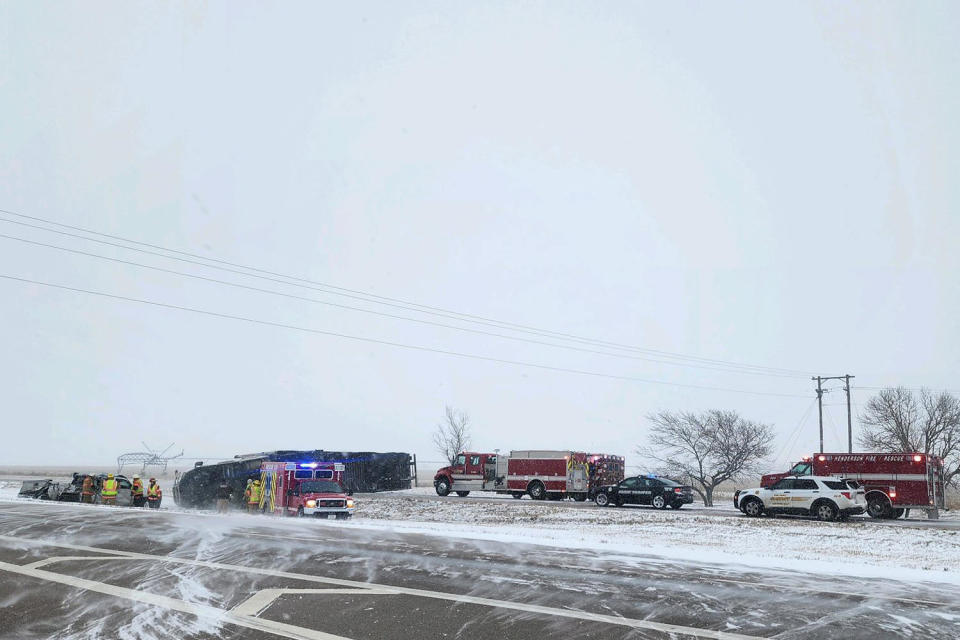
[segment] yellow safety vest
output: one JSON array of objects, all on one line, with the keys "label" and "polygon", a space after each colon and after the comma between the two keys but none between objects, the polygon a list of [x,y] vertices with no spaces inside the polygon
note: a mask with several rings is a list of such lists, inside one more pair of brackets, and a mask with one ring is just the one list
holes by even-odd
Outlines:
[{"label": "yellow safety vest", "polygon": [[259,504],[261,493],[261,485],[252,485],[250,489],[250,494],[248,500],[248,504]]},{"label": "yellow safety vest", "polygon": [[148,499],[159,499],[161,491],[160,490],[159,484],[155,484],[148,487],[147,495]]},{"label": "yellow safety vest", "polygon": [[101,491],[101,495],[104,497],[115,497],[117,494],[117,487],[118,485],[116,480],[107,479],[103,483]]},{"label": "yellow safety vest", "polygon": [[141,481],[135,480],[132,484],[132,494],[135,496],[143,496],[143,486]]}]

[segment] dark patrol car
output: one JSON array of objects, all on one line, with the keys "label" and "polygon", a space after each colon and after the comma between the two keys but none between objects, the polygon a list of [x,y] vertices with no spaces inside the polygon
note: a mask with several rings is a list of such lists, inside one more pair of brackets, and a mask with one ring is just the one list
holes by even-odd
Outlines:
[{"label": "dark patrol car", "polygon": [[651,505],[659,509],[671,508],[678,509],[684,504],[689,504],[693,502],[692,487],[679,484],[667,478],[651,475],[626,478],[616,485],[603,486],[598,491],[595,497],[596,505],[603,506],[633,504]]}]

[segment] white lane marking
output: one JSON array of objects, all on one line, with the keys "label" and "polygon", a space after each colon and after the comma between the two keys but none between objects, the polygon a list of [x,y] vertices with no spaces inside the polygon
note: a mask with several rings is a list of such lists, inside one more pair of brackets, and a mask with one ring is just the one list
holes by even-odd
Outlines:
[{"label": "white lane marking", "polygon": [[[14,541],[21,544],[28,543],[98,553],[108,553],[165,562],[250,573],[364,589],[375,589],[395,593],[478,605],[609,624],[658,631],[668,634],[682,634],[710,640],[759,640],[754,636],[643,620],[508,601],[434,591],[333,578],[229,564],[131,552],[63,543],[56,543],[22,538],[0,534],[0,540]],[[61,575],[31,568],[30,571],[55,576]],[[0,569],[6,566],[22,567],[2,563]],[[323,636],[330,639],[335,636]]]},{"label": "white lane marking", "polygon": [[233,613],[240,615],[257,616],[266,609],[278,598],[284,595],[297,594],[324,595],[336,594],[363,595],[398,595],[397,592],[380,589],[360,589],[352,588],[336,589],[306,589],[284,588],[271,588],[261,590],[232,609]]},{"label": "white lane marking", "polygon": [[181,612],[203,618],[253,629],[296,640],[350,640],[349,638],[278,622],[251,617],[207,605],[189,602],[157,594],[120,587],[86,579],[0,562],[0,571],[4,571],[99,593]]},{"label": "white lane marking", "polygon": [[29,569],[36,569],[58,562],[64,561],[87,560],[135,560],[137,559],[124,556],[116,556],[102,555],[100,556],[60,556],[45,558],[26,565],[19,565]]}]

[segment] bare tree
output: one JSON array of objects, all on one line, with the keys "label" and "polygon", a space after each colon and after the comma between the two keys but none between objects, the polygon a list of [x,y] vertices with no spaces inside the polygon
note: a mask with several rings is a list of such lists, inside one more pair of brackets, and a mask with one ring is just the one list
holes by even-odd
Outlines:
[{"label": "bare tree", "polygon": [[774,434],[771,426],[742,418],[736,411],[711,410],[702,413],[665,411],[651,415],[650,446],[636,448],[637,452],[657,462],[668,475],[685,479],[702,499],[705,506],[713,506],[713,495],[717,486],[729,480],[735,480],[749,473],[759,473],[758,468],[763,459],[770,455]]},{"label": "bare tree", "polygon": [[455,462],[457,455],[469,448],[471,443],[470,426],[470,420],[467,413],[455,410],[452,406],[445,406],[445,419],[438,424],[432,438],[437,450],[451,465]]},{"label": "bare tree", "polygon": [[868,450],[895,452],[921,452],[942,458],[944,462],[944,478],[947,483],[957,484],[960,479],[960,399],[947,392],[933,393],[925,389],[920,390],[918,396],[906,388],[885,388],[868,401],[860,417],[862,427],[858,442]]}]

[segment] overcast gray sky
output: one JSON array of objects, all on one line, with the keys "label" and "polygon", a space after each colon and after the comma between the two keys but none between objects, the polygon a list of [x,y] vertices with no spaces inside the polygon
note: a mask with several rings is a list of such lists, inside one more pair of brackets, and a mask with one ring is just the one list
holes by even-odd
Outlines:
[{"label": "overcast gray sky", "polygon": [[[448,403],[471,414],[476,449],[573,448],[631,454],[653,410],[727,408],[777,426],[780,463],[817,448],[811,373],[856,375],[855,385],[958,387],[960,108],[960,3],[767,3],[256,3],[57,3],[0,1],[0,209],[350,289],[624,345],[800,372],[790,377],[697,367],[586,353],[405,321],[197,280],[0,237],[0,275],[354,336],[613,376],[600,377],[465,358],[255,324],[0,278],[3,464],[105,464],[120,452],[175,442],[190,456],[219,456],[275,448],[403,450],[436,461],[429,435]],[[0,234],[324,301],[541,341],[559,342],[207,268],[1,221]],[[845,447],[843,393],[827,395],[827,449]],[[66,230],[2,213],[1,219]]]}]

